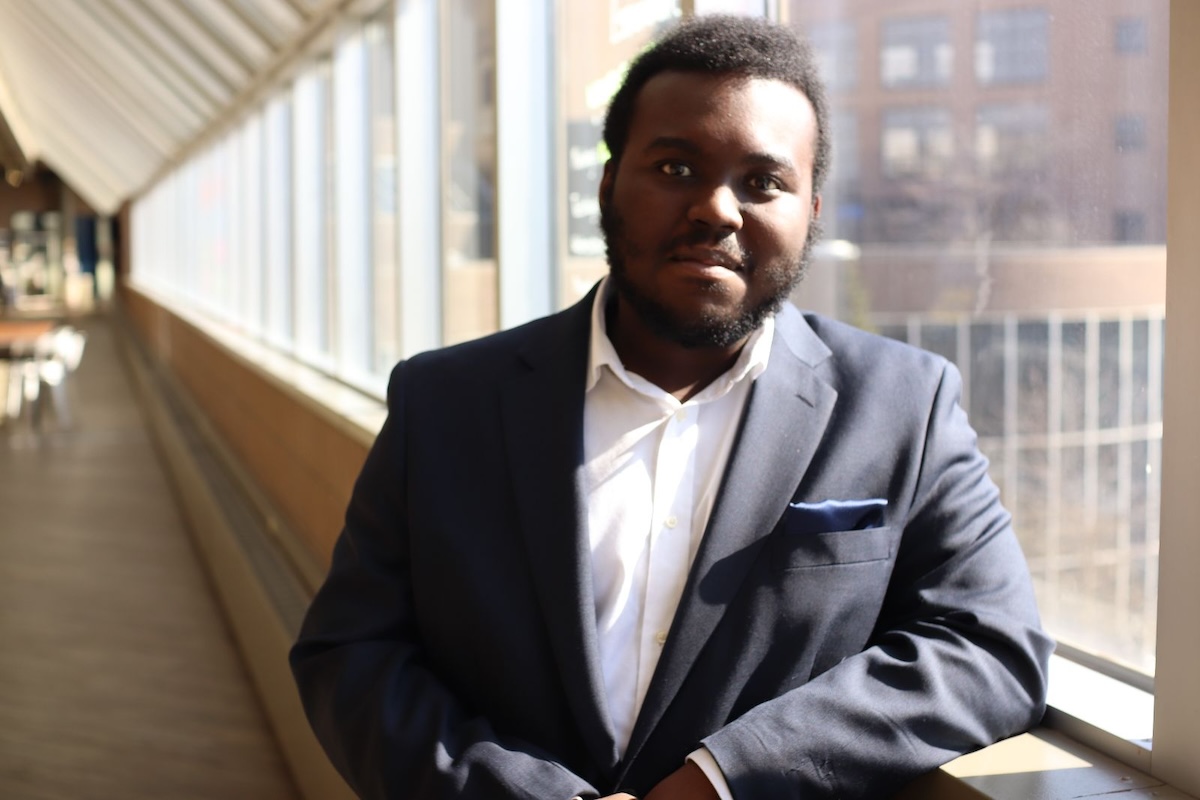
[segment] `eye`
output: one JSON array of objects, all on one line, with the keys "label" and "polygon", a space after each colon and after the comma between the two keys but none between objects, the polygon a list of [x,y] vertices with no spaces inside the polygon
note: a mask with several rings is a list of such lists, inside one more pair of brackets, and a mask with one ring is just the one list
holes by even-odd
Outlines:
[{"label": "eye", "polygon": [[765,174],[752,176],[748,181],[748,185],[756,191],[763,192],[773,192],[782,191],[784,188],[783,182],[773,175]]},{"label": "eye", "polygon": [[669,161],[661,163],[658,167],[659,171],[668,176],[673,177],[692,177],[694,173],[690,167],[680,162]]}]

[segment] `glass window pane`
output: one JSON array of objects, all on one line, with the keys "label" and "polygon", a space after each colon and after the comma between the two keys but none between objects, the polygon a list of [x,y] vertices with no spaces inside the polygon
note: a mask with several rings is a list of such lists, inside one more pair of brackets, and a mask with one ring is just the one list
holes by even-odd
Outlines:
[{"label": "glass window pane", "polygon": [[846,89],[854,87],[858,81],[858,51],[857,28],[853,21],[844,19],[836,19],[813,23],[807,30],[810,42],[816,53],[822,76],[830,89]]},{"label": "glass window pane", "polygon": [[238,277],[238,317],[241,324],[251,335],[260,336],[262,331],[263,313],[262,295],[264,267],[263,250],[264,235],[263,154],[262,144],[263,130],[263,116],[261,111],[252,116],[239,132],[240,156],[237,168],[242,177],[242,208],[240,216],[240,241]]},{"label": "glass window pane", "polygon": [[363,30],[356,26],[342,32],[333,56],[333,130],[334,146],[333,193],[335,261],[333,267],[336,332],[336,370],[342,377],[361,384],[370,371],[372,330],[370,220],[368,213],[370,164],[368,54]]},{"label": "glass window pane", "polygon": [[953,73],[954,51],[950,36],[950,21],[947,16],[899,17],[884,19],[880,55],[880,75],[883,85],[889,88],[933,87],[948,84]]},{"label": "glass window pane", "polygon": [[1047,8],[1017,8],[980,12],[976,26],[975,75],[980,84],[1040,83],[1048,76],[1049,49],[1048,36],[1050,17]]},{"label": "glass window pane", "polygon": [[331,364],[328,304],[329,271],[330,267],[328,150],[329,90],[328,63],[320,63],[302,74],[295,83],[293,95],[293,156],[292,171],[295,191],[293,198],[294,224],[294,338],[297,355],[310,363],[327,367]]},{"label": "glass window pane", "polygon": [[400,356],[399,325],[399,275],[397,229],[397,188],[395,50],[395,33],[392,10],[388,7],[379,18],[369,24],[366,31],[369,53],[370,75],[371,196],[373,313],[374,317],[372,370],[376,375],[385,376]]},{"label": "glass window pane", "polygon": [[241,138],[234,133],[226,135],[217,148],[219,168],[222,174],[224,194],[220,212],[220,223],[223,239],[218,255],[221,274],[221,290],[218,302],[219,314],[222,320],[235,326],[241,325],[239,291],[241,287],[243,216],[244,211],[243,176],[240,169],[241,161]]},{"label": "glass window pane", "polygon": [[265,240],[264,244],[265,282],[265,333],[268,341],[284,349],[290,349],[293,339],[292,313],[293,309],[292,247],[292,129],[290,93],[280,93],[267,104],[265,129],[265,193],[270,199],[265,208]]},{"label": "glass window pane", "polygon": [[630,60],[682,14],[678,0],[650,3],[621,0],[610,3],[566,3],[559,5],[563,17],[560,57],[563,72],[565,149],[563,160],[565,175],[565,201],[561,216],[564,248],[559,303],[566,304],[582,297],[607,271],[603,241],[599,227],[598,189],[603,166],[609,157],[600,137],[604,114]]},{"label": "glass window pane", "polygon": [[499,329],[498,280],[495,256],[495,188],[496,174],[495,103],[495,4],[486,0],[452,0],[445,5],[446,72],[443,78],[444,127],[443,144],[444,204],[443,339],[448,344],[474,338]]},{"label": "glass window pane", "polygon": [[[919,15],[901,16],[888,0],[835,0],[820,4],[789,0],[785,19],[812,34],[819,52],[830,31],[854,26],[867,64],[856,81],[830,81],[834,163],[823,201],[826,241],[796,299],[869,329],[916,343],[955,360],[964,376],[964,402],[1030,560],[1046,624],[1058,638],[1153,671],[1159,461],[1161,457],[1162,339],[1165,292],[1167,5],[1117,0],[1103,7],[1058,0],[1022,4],[936,0],[922,4]],[[956,48],[939,61],[938,46]]]}]

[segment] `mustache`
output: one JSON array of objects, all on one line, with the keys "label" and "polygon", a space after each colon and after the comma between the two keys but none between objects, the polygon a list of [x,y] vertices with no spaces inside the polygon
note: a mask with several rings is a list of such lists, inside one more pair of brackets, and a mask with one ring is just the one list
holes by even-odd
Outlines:
[{"label": "mustache", "polygon": [[735,237],[704,229],[693,229],[669,239],[661,248],[661,256],[666,257],[677,250],[691,248],[702,248],[721,255],[724,259],[746,272],[752,272],[755,266],[755,259],[749,251],[739,245]]}]

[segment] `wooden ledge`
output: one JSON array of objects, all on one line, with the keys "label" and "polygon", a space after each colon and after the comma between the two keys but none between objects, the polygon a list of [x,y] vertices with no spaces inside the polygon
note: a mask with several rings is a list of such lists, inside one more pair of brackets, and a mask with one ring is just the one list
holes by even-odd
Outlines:
[{"label": "wooden ledge", "polygon": [[1102,797],[1118,800],[1197,800],[1152,777],[1105,756],[1058,731],[1042,727],[957,759],[917,780],[897,796],[897,800],[1067,800]]}]

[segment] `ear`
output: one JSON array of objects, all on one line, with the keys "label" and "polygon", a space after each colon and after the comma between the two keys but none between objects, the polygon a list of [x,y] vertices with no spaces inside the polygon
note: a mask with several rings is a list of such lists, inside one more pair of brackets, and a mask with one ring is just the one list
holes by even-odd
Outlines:
[{"label": "ear", "polygon": [[601,208],[604,209],[608,204],[608,200],[611,196],[617,167],[616,160],[611,158],[605,163],[598,191],[598,200]]},{"label": "ear", "polygon": [[812,218],[815,220],[820,218],[822,203],[822,196],[818,194],[813,197]]}]

